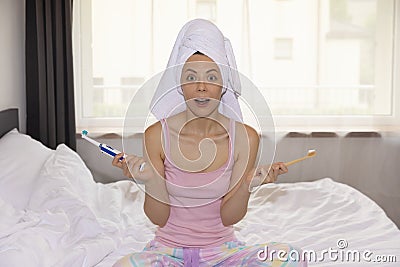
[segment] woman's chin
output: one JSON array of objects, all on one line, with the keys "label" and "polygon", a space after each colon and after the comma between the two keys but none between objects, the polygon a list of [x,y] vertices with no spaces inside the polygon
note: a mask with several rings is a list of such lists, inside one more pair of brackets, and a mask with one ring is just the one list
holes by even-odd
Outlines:
[{"label": "woman's chin", "polygon": [[197,117],[204,118],[213,117],[213,115],[217,112],[217,108],[213,107],[209,107],[205,108],[204,107],[200,108],[196,107],[191,107],[190,109],[194,116]]}]

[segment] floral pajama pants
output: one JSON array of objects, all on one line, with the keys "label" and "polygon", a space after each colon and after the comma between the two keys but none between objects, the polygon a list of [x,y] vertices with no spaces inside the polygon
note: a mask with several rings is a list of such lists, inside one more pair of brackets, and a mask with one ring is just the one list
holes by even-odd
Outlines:
[{"label": "floral pajama pants", "polygon": [[128,255],[119,260],[113,267],[162,266],[162,267],[189,266],[267,266],[275,267],[277,266],[284,267],[307,267],[307,261],[302,258],[302,251],[288,244],[275,242],[246,246],[244,242],[238,241],[233,241],[227,242],[220,246],[211,248],[174,248],[168,247],[154,240],[148,243],[142,252],[136,252]]}]

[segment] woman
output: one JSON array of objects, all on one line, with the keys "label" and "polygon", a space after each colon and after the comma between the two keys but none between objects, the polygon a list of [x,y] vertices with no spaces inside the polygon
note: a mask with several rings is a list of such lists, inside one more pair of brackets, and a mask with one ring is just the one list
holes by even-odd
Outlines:
[{"label": "woman", "polygon": [[159,226],[154,239],[149,242],[142,252],[128,255],[117,262],[115,266],[262,266],[276,266],[281,263],[287,266],[306,266],[305,262],[284,261],[280,258],[261,260],[260,253],[267,245],[269,249],[283,250],[287,252],[295,249],[287,244],[273,243],[248,246],[235,238],[232,225],[240,221],[246,214],[251,187],[260,182],[265,183],[274,182],[279,174],[287,173],[287,167],[282,163],[274,163],[271,167],[263,166],[255,169],[255,162],[258,150],[259,136],[255,130],[242,122],[242,116],[237,98],[240,93],[240,83],[230,42],[226,39],[215,25],[205,20],[197,19],[187,23],[179,33],[168,64],[168,68],[161,80],[152,102],[151,111],[160,120],[146,129],[144,137],[144,158],[129,155],[123,162],[119,161],[122,154],[116,156],[113,161],[113,165],[123,169],[125,175],[138,180],[145,184],[146,193],[144,207],[145,213],[152,222]]}]

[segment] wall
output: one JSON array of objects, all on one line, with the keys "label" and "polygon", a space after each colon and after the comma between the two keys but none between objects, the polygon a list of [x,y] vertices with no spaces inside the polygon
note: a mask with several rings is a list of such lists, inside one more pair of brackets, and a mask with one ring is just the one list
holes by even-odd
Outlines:
[{"label": "wall", "polygon": [[[309,149],[316,149],[317,155],[313,158],[291,166],[288,173],[279,177],[279,182],[288,182],[311,181],[323,178],[329,177],[338,182],[349,185],[359,190],[373,200],[384,209],[387,215],[400,227],[400,133],[383,134],[379,137],[350,137],[343,135],[334,136],[318,135],[301,135],[289,137],[287,136],[277,140],[275,161],[289,161],[304,156]],[[77,150],[92,172],[96,181],[105,183],[125,179],[120,169],[114,168],[111,164],[111,158],[101,154],[97,148],[78,137],[77,144]],[[125,151],[142,155],[141,134],[132,136],[125,144]],[[98,138],[98,142],[104,142],[119,150],[123,147],[121,138],[115,136],[110,138]],[[261,162],[266,163],[263,158]]]},{"label": "wall", "polygon": [[13,107],[19,108],[20,128],[21,132],[25,132],[26,126],[25,74],[25,50],[24,42],[25,40],[25,0],[0,0],[0,34],[1,38],[0,47],[1,54],[0,67],[0,79],[1,83],[0,90],[0,110],[2,110]]}]

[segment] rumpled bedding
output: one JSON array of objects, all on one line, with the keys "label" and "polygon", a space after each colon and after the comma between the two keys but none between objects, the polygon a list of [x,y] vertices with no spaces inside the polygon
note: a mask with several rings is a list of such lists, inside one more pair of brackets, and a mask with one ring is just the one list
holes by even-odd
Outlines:
[{"label": "rumpled bedding", "polygon": [[142,211],[143,193],[137,189],[136,185],[128,180],[106,185],[94,182],[92,175],[78,155],[64,145],[60,145],[43,166],[34,189],[27,209],[18,211],[0,199],[0,209],[4,215],[0,219],[0,266],[93,266],[99,263],[108,255],[118,248],[125,236],[134,236],[142,247],[154,230],[154,226],[147,220]]},{"label": "rumpled bedding", "polygon": [[[141,251],[148,241],[154,237],[155,226],[145,216],[143,210],[144,193],[132,181],[121,181],[109,184],[95,183],[90,172],[77,154],[64,145],[59,145],[43,166],[35,185],[27,209],[18,210],[0,198],[0,266],[110,266],[122,256],[137,251]],[[400,231],[377,204],[356,190],[346,185],[335,182],[328,177],[314,182],[272,184],[262,187],[251,196],[248,213],[242,221],[234,226],[237,238],[251,244],[270,242],[287,242],[304,249],[314,250],[318,253],[331,247],[336,249],[338,239],[345,239],[350,250],[370,250],[376,255],[395,255],[398,263],[350,262],[336,261],[326,258],[322,261],[309,262],[309,266],[398,266],[400,259]]]}]

